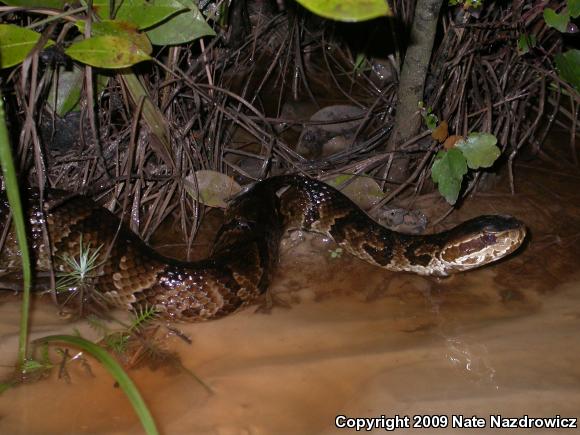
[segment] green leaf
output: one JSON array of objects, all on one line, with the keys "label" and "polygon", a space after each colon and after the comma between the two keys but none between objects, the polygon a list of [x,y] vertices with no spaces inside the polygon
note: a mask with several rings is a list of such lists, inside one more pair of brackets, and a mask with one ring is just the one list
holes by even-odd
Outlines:
[{"label": "green leaf", "polygon": [[2,0],[2,3],[9,6],[17,6],[27,8],[44,8],[57,9],[61,10],[64,9],[65,4],[70,3],[69,1],[65,0]]},{"label": "green leaf", "polygon": [[578,18],[580,15],[580,0],[568,0],[567,4],[569,13],[572,18]]},{"label": "green leaf", "polygon": [[[65,67],[59,67],[58,86],[54,80],[56,76],[53,79],[47,100],[49,106],[59,117],[65,117],[68,113],[80,111],[80,100],[84,75],[80,68],[74,64],[72,71],[67,71]],[[100,95],[107,86],[110,77],[99,72],[96,76],[96,94]]]},{"label": "green leaf", "polygon": [[570,13],[567,11],[563,12],[560,14],[556,13],[553,9],[549,8],[545,8],[543,14],[544,19],[547,25],[556,29],[561,32],[566,32],[567,30],[568,24],[570,20]]},{"label": "green leaf", "polygon": [[93,0],[92,7],[95,12],[101,19],[106,20],[110,19],[111,18],[110,13],[110,0]]},{"label": "green leaf", "polygon": [[469,134],[467,139],[461,140],[456,143],[455,147],[461,151],[467,162],[470,169],[477,169],[481,167],[486,168],[491,167],[501,153],[500,149],[496,145],[497,139],[493,134],[475,132]]},{"label": "green leaf", "polygon": [[150,56],[131,41],[127,39],[114,36],[97,36],[73,44],[64,52],[77,61],[96,67],[116,69],[130,66],[145,60],[149,60]]},{"label": "green leaf", "polygon": [[140,29],[145,29],[153,26],[161,22],[171,16],[186,9],[178,0],[124,0],[115,14],[116,19],[134,23]]},{"label": "green leaf", "polygon": [[521,55],[527,54],[532,48],[536,46],[537,40],[535,35],[533,34],[527,35],[529,34],[521,34],[518,40],[518,53]]},{"label": "green leaf", "polygon": [[438,117],[434,114],[433,113],[429,113],[424,117],[428,129],[432,131],[436,129],[438,121]]},{"label": "green leaf", "polygon": [[[37,43],[41,36],[39,33],[13,24],[0,24],[0,68],[8,68],[22,62]],[[47,47],[55,43],[49,40],[44,47]]]},{"label": "green leaf", "polygon": [[576,49],[572,49],[562,53],[555,55],[555,61],[560,77],[572,85],[576,90],[580,91],[580,50]]},{"label": "green leaf", "polygon": [[187,10],[179,13],[147,31],[147,35],[154,45],[177,45],[186,43],[205,36],[215,36],[214,30],[208,25],[200,11],[192,0],[178,0]]},{"label": "green leaf", "polygon": [[482,7],[483,5],[483,0],[465,0],[464,5],[465,8],[468,9],[478,9]]},{"label": "green leaf", "polygon": [[463,177],[467,172],[467,165],[466,160],[461,151],[454,148],[447,151],[440,151],[432,167],[432,179],[438,186],[439,191],[449,204],[455,204],[459,195],[461,184]]},{"label": "green leaf", "polygon": [[354,71],[357,72],[362,72],[364,69],[365,65],[367,62],[367,58],[365,53],[362,52],[357,54],[354,64]]},{"label": "green leaf", "polygon": [[65,67],[59,67],[58,72],[58,81],[56,75],[54,76],[47,100],[50,107],[55,111],[58,116],[63,117],[68,113],[72,111],[77,107],[80,100],[83,81],[83,72],[75,65],[71,71],[67,71]]},{"label": "green leaf", "polygon": [[[113,36],[129,40],[147,54],[151,54],[152,50],[152,47],[150,42],[146,35],[138,31],[137,27],[132,23],[120,20],[104,20],[100,22],[93,22],[91,28],[91,37],[102,36]],[[85,22],[78,20],[76,24],[80,32],[84,34]]]},{"label": "green leaf", "polygon": [[355,22],[367,20],[383,16],[392,16],[393,14],[385,0],[295,0],[301,5],[312,12],[320,16],[338,21]]}]

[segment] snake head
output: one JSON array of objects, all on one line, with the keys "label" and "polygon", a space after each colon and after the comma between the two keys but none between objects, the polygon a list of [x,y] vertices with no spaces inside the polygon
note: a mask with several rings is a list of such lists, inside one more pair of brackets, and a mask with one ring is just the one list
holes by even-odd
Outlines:
[{"label": "snake head", "polygon": [[440,258],[445,265],[445,272],[450,273],[463,271],[479,267],[496,261],[512,253],[522,245],[526,235],[526,227],[522,222],[510,216],[494,215],[487,215],[471,219],[444,233],[446,242],[441,249]]}]

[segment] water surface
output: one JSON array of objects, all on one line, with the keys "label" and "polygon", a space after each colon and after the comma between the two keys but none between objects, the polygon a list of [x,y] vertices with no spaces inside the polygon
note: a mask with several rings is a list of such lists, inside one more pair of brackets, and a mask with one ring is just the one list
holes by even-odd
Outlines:
[{"label": "water surface", "polygon": [[[187,372],[170,367],[136,369],[131,371],[164,434],[336,434],[334,423],[337,414],[365,417],[404,415],[476,415],[488,419],[491,413],[515,418],[523,415],[580,417],[580,349],[578,338],[580,323],[580,200],[576,190],[580,177],[566,173],[547,174],[542,168],[521,168],[517,181],[518,195],[513,197],[501,189],[480,195],[444,224],[485,213],[513,214],[527,223],[532,235],[523,252],[496,265],[447,279],[428,278],[384,271],[348,257],[330,258],[333,245],[313,236],[287,238],[283,244],[281,264],[271,290],[290,305],[289,309],[275,307],[270,314],[256,313],[253,307],[212,323],[177,325],[192,340],[191,345],[167,331],[166,346],[179,354],[182,364],[208,384],[211,394]],[[126,434],[143,433],[127,399],[94,360],[89,374],[80,362],[69,364],[70,383],[58,378],[56,371],[50,379],[12,389],[0,395],[0,434]],[[0,371],[6,376],[15,360],[19,310],[18,298],[4,295],[0,303]],[[72,332],[76,328],[89,338],[97,335],[85,322],[70,323],[45,299],[35,300],[32,327],[34,336]],[[434,217],[446,208],[424,208]],[[494,433],[488,426],[476,433]],[[418,432],[408,428],[397,433]]]}]

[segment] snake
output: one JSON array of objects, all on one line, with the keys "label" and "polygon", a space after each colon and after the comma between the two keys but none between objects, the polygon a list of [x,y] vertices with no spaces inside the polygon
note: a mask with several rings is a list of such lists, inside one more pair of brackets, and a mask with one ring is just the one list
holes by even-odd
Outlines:
[{"label": "snake", "polygon": [[[54,270],[57,274],[71,271],[70,259],[81,260],[82,251],[92,247],[98,271],[91,274],[91,286],[107,305],[134,310],[151,307],[163,318],[175,321],[199,321],[222,317],[253,303],[266,294],[278,261],[280,241],[287,229],[298,229],[327,236],[346,252],[378,267],[392,271],[442,277],[480,267],[497,261],[511,254],[521,246],[526,236],[526,226],[520,221],[508,215],[484,215],[464,222],[448,230],[432,234],[416,235],[400,233],[382,226],[337,189],[316,179],[294,174],[276,176],[257,182],[231,199],[224,213],[223,223],[217,233],[211,254],[205,259],[193,262],[181,261],[161,255],[131,231],[128,225],[108,210],[85,196],[77,195],[39,205],[38,194],[32,194],[27,208],[29,239],[36,272]],[[5,196],[0,202],[0,233],[4,238],[4,245],[0,254],[0,273],[8,273],[20,268],[20,251],[9,218],[11,212]]]}]

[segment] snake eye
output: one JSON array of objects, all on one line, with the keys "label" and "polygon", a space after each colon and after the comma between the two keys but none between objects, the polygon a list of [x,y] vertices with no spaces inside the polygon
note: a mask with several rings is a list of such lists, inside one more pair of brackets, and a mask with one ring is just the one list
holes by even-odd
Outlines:
[{"label": "snake eye", "polygon": [[496,237],[494,234],[488,233],[486,232],[481,238],[486,245],[490,245],[496,243]]},{"label": "snake eye", "polygon": [[497,228],[495,226],[491,225],[486,225],[482,228],[482,232],[486,234],[492,234],[497,232]]},{"label": "snake eye", "polygon": [[238,229],[243,230],[251,230],[253,226],[249,220],[241,218],[237,218],[239,219],[236,219],[236,225]]}]

